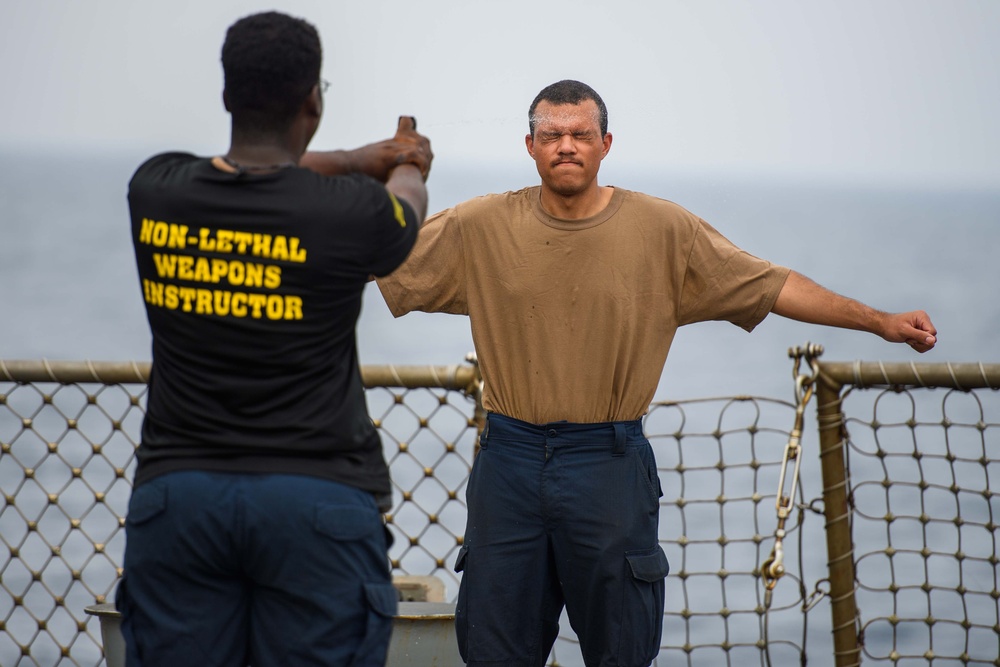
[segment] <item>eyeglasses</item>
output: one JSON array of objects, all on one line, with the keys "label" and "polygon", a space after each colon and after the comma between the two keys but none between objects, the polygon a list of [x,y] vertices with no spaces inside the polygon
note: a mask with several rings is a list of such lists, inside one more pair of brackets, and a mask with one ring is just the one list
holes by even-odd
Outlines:
[{"label": "eyeglasses", "polygon": [[318,83],[320,92],[325,94],[328,90],[331,84],[326,80],[321,78]]}]

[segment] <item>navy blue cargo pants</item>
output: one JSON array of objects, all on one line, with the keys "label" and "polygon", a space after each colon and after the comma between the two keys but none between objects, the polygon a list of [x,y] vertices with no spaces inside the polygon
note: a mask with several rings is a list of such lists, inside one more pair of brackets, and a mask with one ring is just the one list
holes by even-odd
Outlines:
[{"label": "navy blue cargo pants", "polygon": [[127,667],[286,667],[294,665],[320,665],[332,667],[383,667],[399,597],[390,579],[384,524],[372,494],[332,481],[300,475],[219,473],[194,471],[165,473],[134,489],[126,521],[125,573],[117,591],[116,606],[123,615],[122,631],[126,641]]},{"label": "navy blue cargo pants", "polygon": [[639,420],[593,424],[555,423],[536,425],[490,413],[467,489],[469,514],[465,538],[455,569],[464,573],[455,615],[460,652],[470,667],[539,667],[544,665],[558,633],[559,618],[564,605],[588,666],[647,667],[658,653],[662,629],[667,558],[658,543],[659,485],[653,453]]}]

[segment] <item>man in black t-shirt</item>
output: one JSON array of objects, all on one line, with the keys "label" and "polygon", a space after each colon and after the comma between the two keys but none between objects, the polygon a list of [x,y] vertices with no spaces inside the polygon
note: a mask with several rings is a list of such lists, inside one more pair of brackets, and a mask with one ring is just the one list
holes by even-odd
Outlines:
[{"label": "man in black t-shirt", "polygon": [[429,143],[404,116],[393,138],[352,151],[305,153],[322,115],[325,84],[320,78],[321,48],[316,28],[301,20],[271,11],[243,18],[230,27],[222,50],[226,107],[232,118],[231,146],[225,155],[207,159],[183,153],[161,153],[139,167],[129,185],[132,234],[142,293],[152,334],[152,369],[132,499],[129,506],[124,574],[117,595],[130,666],[383,665],[397,596],[390,580],[381,512],[388,508],[391,487],[380,441],[367,412],[356,351],[355,329],[367,280],[393,271],[407,257],[426,212],[425,180],[432,158]]}]

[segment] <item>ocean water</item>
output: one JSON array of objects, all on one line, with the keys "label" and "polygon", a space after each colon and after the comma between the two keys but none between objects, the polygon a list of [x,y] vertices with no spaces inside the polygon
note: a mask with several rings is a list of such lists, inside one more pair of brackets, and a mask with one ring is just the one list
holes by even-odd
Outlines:
[{"label": "ocean water", "polygon": [[[630,171],[614,164],[606,167],[603,182],[673,200],[704,218],[749,252],[796,269],[829,288],[888,311],[927,310],[939,330],[940,344],[924,356],[864,333],[811,326],[770,315],[751,335],[727,323],[701,323],[678,331],[656,398],[674,398],[737,393],[790,396],[788,348],[809,341],[825,345],[824,360],[951,361],[999,361],[995,340],[1000,326],[1000,266],[995,257],[1000,241],[1000,192],[936,188],[921,184],[906,188],[860,183],[813,183],[800,179],[642,169]],[[145,155],[31,155],[0,151],[0,359],[39,359],[146,360],[149,356],[149,339],[130,247],[126,192],[128,177]],[[459,364],[473,347],[466,317],[415,313],[393,321],[376,287],[369,286],[357,332],[362,363]],[[518,188],[538,182],[532,163],[496,168],[439,161],[428,182],[432,212],[479,194]]]},{"label": "ocean water", "polygon": [[[825,360],[1000,362],[996,343],[1000,322],[1000,264],[994,259],[1000,243],[1000,192],[916,185],[905,187],[859,182],[813,182],[800,178],[638,169],[607,165],[602,182],[671,199],[701,216],[749,252],[799,270],[823,285],[887,311],[926,309],[939,329],[939,347],[924,356],[864,333],[806,325],[771,315],[751,334],[726,323],[702,323],[679,330],[658,389],[656,400],[747,394],[792,401],[795,387],[787,348],[809,342],[823,344]],[[145,155],[31,155],[0,151],[0,359],[148,360],[149,338],[132,257],[125,195],[129,175]],[[457,364],[474,348],[465,317],[415,313],[393,320],[374,285],[368,288],[357,334],[362,364]],[[538,181],[532,163],[499,167],[450,163],[439,158],[429,182],[433,211],[479,194],[520,188]],[[815,448],[815,427],[807,427],[804,447]],[[564,652],[559,655],[561,665],[578,664]]]}]

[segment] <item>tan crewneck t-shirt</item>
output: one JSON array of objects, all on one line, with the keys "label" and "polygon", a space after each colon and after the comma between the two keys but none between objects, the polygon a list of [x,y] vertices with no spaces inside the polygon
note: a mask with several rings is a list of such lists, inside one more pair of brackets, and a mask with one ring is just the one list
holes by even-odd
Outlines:
[{"label": "tan crewneck t-shirt", "polygon": [[635,419],[645,414],[655,392],[672,341],[678,326],[701,321],[726,320],[750,331],[770,312],[789,270],[753,256],[736,247],[704,221],[672,202],[617,188],[608,206],[598,215],[582,220],[560,220],[541,209],[538,186],[517,191],[475,198],[433,216],[422,228],[415,248],[400,269],[377,282],[391,311],[396,317],[411,311],[469,314],[473,339],[485,384],[483,401],[485,409],[536,424],[562,420],[585,423]]}]

